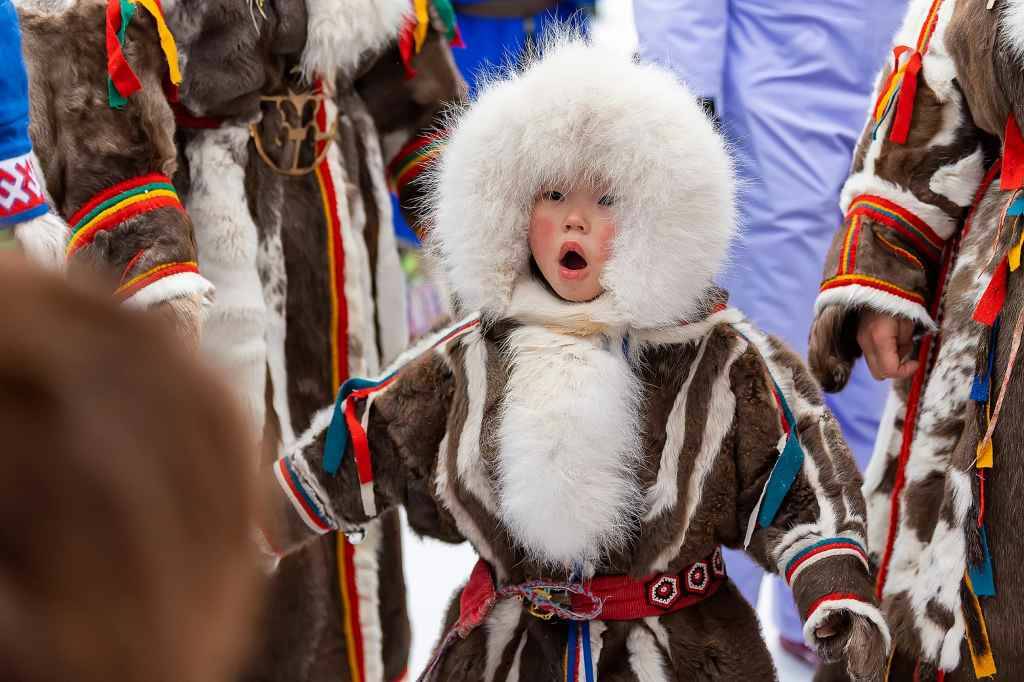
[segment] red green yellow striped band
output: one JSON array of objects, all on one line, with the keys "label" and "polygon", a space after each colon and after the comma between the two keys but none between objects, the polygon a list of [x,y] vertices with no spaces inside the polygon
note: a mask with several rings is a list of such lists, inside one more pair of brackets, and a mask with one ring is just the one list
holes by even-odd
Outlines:
[{"label": "red green yellow striped band", "polygon": [[162,174],[154,173],[125,181],[97,194],[73,214],[69,221],[71,232],[66,251],[68,257],[90,244],[98,233],[109,230],[135,216],[163,208],[171,208],[185,213],[170,178]]}]

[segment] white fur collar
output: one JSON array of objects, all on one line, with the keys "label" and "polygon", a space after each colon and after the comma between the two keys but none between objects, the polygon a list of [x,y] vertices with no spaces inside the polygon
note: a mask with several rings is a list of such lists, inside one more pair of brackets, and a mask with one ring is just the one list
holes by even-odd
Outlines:
[{"label": "white fur collar", "polygon": [[311,81],[318,76],[331,78],[339,74],[352,73],[367,52],[381,49],[398,36],[403,22],[411,7],[409,0],[306,0],[308,16],[307,42],[301,60],[301,68],[304,76]]},{"label": "white fur collar", "polygon": [[591,569],[611,549],[623,546],[634,539],[641,499],[636,473],[641,461],[638,408],[641,388],[618,344],[601,337],[584,338],[562,334],[531,324],[510,332],[506,345],[512,355],[512,366],[505,394],[499,434],[499,513],[513,536],[535,560],[563,569],[578,562]]}]

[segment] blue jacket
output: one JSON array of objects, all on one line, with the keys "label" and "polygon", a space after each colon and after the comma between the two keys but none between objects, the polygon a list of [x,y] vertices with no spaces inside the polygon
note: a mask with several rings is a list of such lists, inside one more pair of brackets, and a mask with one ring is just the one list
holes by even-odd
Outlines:
[{"label": "blue jacket", "polygon": [[21,40],[17,14],[11,0],[0,0],[0,229],[46,213],[48,209],[28,158],[32,145],[28,133],[29,113],[27,77],[21,51]]}]

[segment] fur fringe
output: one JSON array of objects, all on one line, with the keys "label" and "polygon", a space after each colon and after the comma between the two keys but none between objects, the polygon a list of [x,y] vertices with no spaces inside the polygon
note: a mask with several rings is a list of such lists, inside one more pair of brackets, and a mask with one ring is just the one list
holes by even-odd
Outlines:
[{"label": "fur fringe", "polygon": [[410,0],[306,0],[308,19],[307,41],[301,60],[300,68],[305,79],[311,82],[320,76],[330,79],[337,75],[351,74],[367,53],[381,49],[397,37],[405,19],[411,8]]}]

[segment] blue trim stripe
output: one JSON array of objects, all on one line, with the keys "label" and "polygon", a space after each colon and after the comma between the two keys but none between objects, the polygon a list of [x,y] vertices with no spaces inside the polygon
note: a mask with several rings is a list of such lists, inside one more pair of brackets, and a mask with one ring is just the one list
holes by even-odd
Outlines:
[{"label": "blue trim stripe", "polygon": [[853,546],[866,555],[866,552],[862,545],[856,541],[848,538],[838,537],[822,539],[821,540],[799,551],[786,565],[785,573],[787,573],[805,556],[818,549],[829,545],[842,546]]},{"label": "blue trim stripe", "polygon": [[294,488],[299,494],[304,507],[308,509],[316,518],[320,523],[329,528],[333,528],[333,524],[321,512],[319,505],[315,503],[307,491],[304,484],[291,464],[290,457],[284,457],[282,460],[284,467],[292,483]]}]

